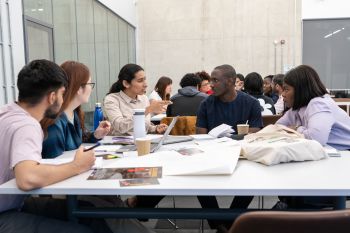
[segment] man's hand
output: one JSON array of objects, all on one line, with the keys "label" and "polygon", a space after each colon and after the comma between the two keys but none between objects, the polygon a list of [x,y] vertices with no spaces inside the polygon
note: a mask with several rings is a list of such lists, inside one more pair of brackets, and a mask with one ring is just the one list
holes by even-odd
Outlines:
[{"label": "man's hand", "polygon": [[94,150],[92,150],[84,152],[83,150],[84,150],[83,146],[80,146],[75,155],[75,157],[72,163],[77,167],[77,174],[80,174],[90,169],[94,164],[96,159],[94,154]]}]

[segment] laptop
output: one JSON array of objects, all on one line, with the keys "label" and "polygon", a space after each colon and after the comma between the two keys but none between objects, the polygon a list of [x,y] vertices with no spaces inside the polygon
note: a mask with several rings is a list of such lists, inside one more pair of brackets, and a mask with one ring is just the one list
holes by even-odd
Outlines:
[{"label": "laptop", "polygon": [[[158,150],[162,145],[176,143],[182,142],[189,141],[193,140],[193,138],[189,136],[175,136],[169,135],[171,131],[175,125],[177,121],[179,116],[175,116],[162,137],[156,139],[152,139],[151,141],[151,145],[150,152],[152,153]],[[137,150],[136,145],[126,145],[124,146],[123,146],[115,152],[117,152],[135,151]]]}]

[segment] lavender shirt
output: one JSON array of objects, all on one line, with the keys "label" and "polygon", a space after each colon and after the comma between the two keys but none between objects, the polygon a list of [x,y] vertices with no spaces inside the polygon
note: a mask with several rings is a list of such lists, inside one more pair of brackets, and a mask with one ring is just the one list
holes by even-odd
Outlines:
[{"label": "lavender shirt", "polygon": [[275,124],[281,124],[287,126],[301,126],[296,130],[305,136],[305,138],[315,140],[319,142],[323,145],[327,144],[339,150],[343,150],[350,149],[350,118],[345,111],[338,107],[332,98],[327,94],[322,97],[317,97],[312,99],[307,106],[303,107],[298,110],[293,110],[291,109],[286,112],[284,116],[279,119]]},{"label": "lavender shirt", "polygon": [[[35,119],[27,112],[15,103],[0,107],[0,112],[0,185],[14,178],[14,167],[19,163],[26,160],[30,160],[39,162],[41,158],[41,154],[43,137],[43,133],[39,122]],[[0,195],[0,213],[10,209],[19,209],[22,205],[25,195]]]}]

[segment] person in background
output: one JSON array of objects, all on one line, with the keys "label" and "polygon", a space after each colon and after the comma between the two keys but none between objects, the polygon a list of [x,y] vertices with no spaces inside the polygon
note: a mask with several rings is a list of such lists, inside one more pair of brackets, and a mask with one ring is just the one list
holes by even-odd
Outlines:
[{"label": "person in background", "polygon": [[[284,78],[283,89],[282,95],[286,105],[290,109],[275,123],[284,125],[289,127],[304,135],[308,139],[316,140],[323,146],[328,145],[340,150],[350,150],[350,118],[348,114],[339,107],[329,95],[324,85],[321,81],[317,73],[312,67],[305,65],[301,65],[287,72]],[[293,209],[318,208],[329,207],[333,205],[333,198],[329,197],[282,197],[281,200],[287,204],[281,205],[277,204],[274,206],[282,206]]]},{"label": "person in background", "polygon": [[166,113],[168,117],[177,116],[196,116],[200,104],[206,97],[207,99],[208,95],[204,93],[199,91],[198,88],[201,83],[201,79],[197,75],[193,73],[188,73],[181,79],[180,83],[181,89],[179,89],[177,94],[171,97],[172,104],[168,106]]},{"label": "person in background", "polygon": [[208,95],[210,95],[214,92],[211,90],[210,83],[210,76],[207,72],[203,70],[203,71],[195,73],[201,80],[200,86],[199,87],[199,91],[204,93]]},{"label": "person in background", "polygon": [[[205,99],[200,105],[197,115],[196,132],[198,134],[206,134],[214,128],[224,123],[230,125],[237,133],[237,124],[245,124],[248,120],[250,127],[248,132],[256,132],[261,129],[263,125],[259,101],[253,97],[241,91],[236,91],[235,87],[236,75],[235,69],[229,65],[221,65],[214,69],[211,74],[211,87],[213,91],[213,94]],[[253,198],[252,196],[236,196],[231,203],[230,208],[247,208]],[[219,208],[217,201],[215,196],[198,196],[198,200],[203,208]],[[222,222],[215,220],[208,220],[209,224],[211,228],[218,228],[222,227]]]},{"label": "person in background", "polygon": [[289,71],[285,76],[283,86],[284,91],[283,91],[282,95],[286,105],[290,108],[276,123],[284,125],[294,129],[306,137],[304,138],[316,140],[322,145],[329,145],[339,150],[346,150],[350,149],[350,118],[345,111],[340,108],[329,95],[324,85],[321,81],[317,73],[311,66],[301,65]]},{"label": "person in background", "polygon": [[161,76],[156,84],[154,89],[149,96],[149,98],[150,104],[153,100],[160,101],[165,100],[169,100],[172,90],[172,80],[168,77],[162,76],[162,78]]},{"label": "person in background", "polygon": [[264,78],[264,82],[263,89],[264,95],[269,97],[274,101],[272,102],[276,103],[279,97],[276,93],[273,92],[272,85],[272,81],[273,75],[269,75],[265,77]]},{"label": "person in background", "polygon": [[109,133],[110,129],[110,123],[107,121],[101,121],[97,129],[93,132],[88,131],[85,127],[84,120],[84,113],[81,107],[81,105],[88,102],[92,91],[95,85],[92,81],[91,74],[87,66],[79,62],[73,61],[66,61],[60,66],[66,73],[68,77],[68,87],[65,92],[62,106],[59,112],[59,117],[56,119],[44,118],[41,122],[42,127],[46,135],[43,145],[42,156],[45,158],[54,158],[66,151],[77,149],[83,142],[94,143],[101,139]]},{"label": "person in background", "polygon": [[238,91],[243,91],[244,93],[245,89],[245,77],[241,74],[239,73],[235,76],[237,76],[236,78],[235,85],[235,89]]},{"label": "person in background", "polygon": [[150,120],[152,113],[157,113],[165,111],[166,107],[171,102],[167,101],[157,101],[155,100],[150,103],[146,95],[144,95],[147,87],[146,77],[143,68],[135,64],[128,64],[123,66],[118,75],[118,81],[113,84],[104,100],[104,115],[109,122],[111,122],[111,135],[133,135],[133,109],[145,109],[146,129],[147,133],[164,133],[167,127],[165,124],[153,125]]},{"label": "person in background", "polygon": [[254,97],[259,101],[261,108],[261,112],[263,116],[266,115],[272,115],[276,114],[276,113],[273,101],[270,97],[263,95],[263,80],[260,74],[256,73],[257,72],[253,72],[248,74],[247,74],[245,78],[245,89],[246,93]]},{"label": "person in background", "polygon": [[273,92],[277,94],[279,97],[275,104],[276,114],[280,115],[281,113],[282,115],[285,109],[285,106],[282,94],[283,92],[283,84],[284,74],[276,74],[278,75],[274,75],[272,81],[272,86]]},{"label": "person in background", "polygon": [[[78,149],[72,162],[59,165],[40,164],[43,139],[43,133],[39,123],[45,116],[53,119],[57,117],[63,101],[63,97],[67,83],[67,77],[64,71],[55,63],[45,60],[34,60],[22,68],[18,75],[17,83],[18,91],[18,102],[5,105],[0,108],[0,143],[1,147],[0,154],[1,161],[0,166],[0,185],[14,178],[19,189],[26,191],[44,187],[64,180],[87,171],[93,166],[95,158],[93,149],[84,153],[82,146]],[[86,233],[97,232],[88,226],[84,226],[74,222],[63,221],[68,218],[65,200],[59,200],[48,197],[28,197],[28,195],[0,195],[0,232],[24,232],[28,233],[45,232],[55,233],[66,232]]]}]

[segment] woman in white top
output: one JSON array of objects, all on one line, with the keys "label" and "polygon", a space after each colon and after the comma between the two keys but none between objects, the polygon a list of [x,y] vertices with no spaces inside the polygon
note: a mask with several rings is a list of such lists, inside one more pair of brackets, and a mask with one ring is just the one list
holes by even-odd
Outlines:
[{"label": "woman in white top", "polygon": [[165,100],[169,100],[172,89],[172,80],[168,77],[162,76],[158,81],[154,89],[149,96],[149,101],[151,102],[154,100],[160,101]]},{"label": "woman in white top", "polygon": [[154,113],[161,112],[170,101],[154,101],[150,103],[146,95],[144,95],[147,87],[146,77],[143,68],[135,64],[126,64],[120,71],[118,77],[118,81],[113,84],[104,100],[104,115],[111,124],[111,135],[133,135],[133,109],[145,109],[145,114],[146,116],[145,121],[146,131],[149,133],[164,133],[167,127],[165,124],[153,125],[150,120],[150,115]]}]

